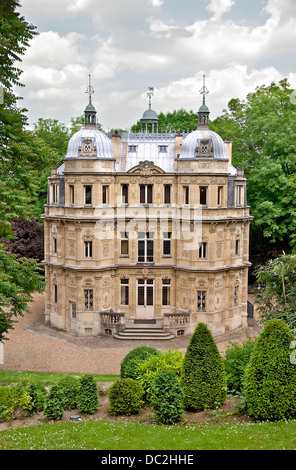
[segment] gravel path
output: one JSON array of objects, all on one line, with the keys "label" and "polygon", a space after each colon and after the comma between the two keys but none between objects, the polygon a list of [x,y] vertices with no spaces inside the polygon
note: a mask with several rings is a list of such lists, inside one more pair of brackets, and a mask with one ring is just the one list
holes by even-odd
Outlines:
[{"label": "gravel path", "polygon": [[[25,370],[49,372],[66,372],[98,374],[119,374],[121,361],[130,350],[142,344],[149,345],[144,341],[136,341],[118,340],[108,337],[79,338],[46,326],[44,322],[44,294],[35,294],[30,313],[18,318],[14,328],[8,336],[8,340],[4,342],[4,363],[0,365],[0,369],[15,370]],[[177,349],[185,351],[190,338],[186,336],[167,341],[149,341],[150,346],[160,349]],[[246,331],[238,331],[215,338],[220,352],[224,353],[230,340],[237,342],[245,338]],[[249,326],[248,333],[252,334],[259,330],[256,324]]]}]

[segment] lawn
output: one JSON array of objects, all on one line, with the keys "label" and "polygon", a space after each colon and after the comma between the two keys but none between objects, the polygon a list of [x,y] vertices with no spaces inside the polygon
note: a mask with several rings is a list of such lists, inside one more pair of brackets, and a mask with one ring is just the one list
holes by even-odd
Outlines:
[{"label": "lawn", "polygon": [[[124,417],[116,419],[94,416],[82,417],[82,421],[45,422],[37,425],[28,426],[23,422],[24,427],[0,431],[0,450],[120,450],[124,451],[141,450],[147,451],[152,450],[275,450],[296,450],[296,421],[266,422],[242,422],[234,413],[227,413],[221,414],[221,410],[211,411],[212,419],[208,422],[183,420],[181,424],[167,425],[156,424],[152,421],[144,422],[144,416],[140,415],[132,418]],[[50,386],[58,382],[60,378],[69,374],[60,374],[36,372],[21,372],[0,370],[0,385],[8,385],[25,380]],[[96,375],[94,379],[98,382],[111,382],[120,379],[118,375]],[[104,407],[104,400],[106,394],[100,396],[100,408]],[[70,374],[77,376],[84,374]]]},{"label": "lawn", "polygon": [[284,422],[247,423],[215,425],[211,424],[192,425],[176,425],[170,426],[134,423],[128,422],[104,420],[100,421],[76,422],[59,423],[55,424],[51,423],[13,430],[0,432],[0,450],[151,450],[285,450],[296,450],[296,421]]}]

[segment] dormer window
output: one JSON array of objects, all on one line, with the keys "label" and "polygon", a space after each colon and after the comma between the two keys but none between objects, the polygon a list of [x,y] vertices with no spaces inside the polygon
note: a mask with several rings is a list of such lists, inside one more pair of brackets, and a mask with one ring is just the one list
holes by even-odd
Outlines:
[{"label": "dormer window", "polygon": [[84,147],[84,152],[91,152],[91,145],[89,144],[85,144]]},{"label": "dormer window", "polygon": [[135,145],[129,145],[128,148],[128,152],[132,152],[133,153],[137,152],[137,146]]},{"label": "dormer window", "polygon": [[204,154],[208,153],[208,147],[206,146],[202,146],[201,149],[201,153]]},{"label": "dormer window", "polygon": [[168,146],[166,145],[161,145],[157,148],[159,148],[159,152],[163,153],[167,153],[168,149]]}]

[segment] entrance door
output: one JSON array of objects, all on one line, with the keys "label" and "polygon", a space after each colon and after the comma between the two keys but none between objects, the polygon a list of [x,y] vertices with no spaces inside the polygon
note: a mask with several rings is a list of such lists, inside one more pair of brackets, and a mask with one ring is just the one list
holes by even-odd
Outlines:
[{"label": "entrance door", "polygon": [[137,279],[137,318],[142,319],[154,319],[154,279]]}]

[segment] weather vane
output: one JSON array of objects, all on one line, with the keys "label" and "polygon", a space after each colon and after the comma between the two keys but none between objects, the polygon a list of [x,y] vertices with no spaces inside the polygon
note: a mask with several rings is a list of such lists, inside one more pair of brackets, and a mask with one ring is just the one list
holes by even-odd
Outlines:
[{"label": "weather vane", "polygon": [[148,90],[147,95],[149,99],[149,109],[151,109],[151,99],[154,94],[154,88],[152,87],[148,87]]},{"label": "weather vane", "polygon": [[85,94],[86,92],[89,96],[89,102],[91,105],[91,96],[94,92],[94,90],[92,86],[91,85],[91,81],[90,77],[91,77],[89,74],[89,84],[87,88]]},{"label": "weather vane", "polygon": [[206,94],[210,93],[209,92],[205,85],[205,75],[203,75],[203,87],[200,91],[200,92],[203,96],[203,103],[205,106],[205,100]]}]

